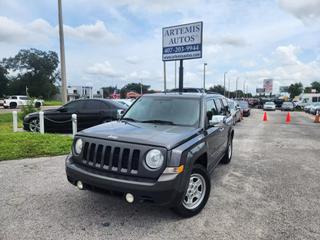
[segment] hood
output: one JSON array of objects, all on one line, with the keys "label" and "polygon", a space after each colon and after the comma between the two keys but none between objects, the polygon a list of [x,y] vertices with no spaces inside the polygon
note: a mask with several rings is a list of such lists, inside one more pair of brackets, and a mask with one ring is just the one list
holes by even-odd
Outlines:
[{"label": "hood", "polygon": [[115,121],[95,126],[84,130],[78,133],[78,135],[101,138],[107,139],[115,141],[128,142],[135,143],[158,146],[167,148],[168,150],[173,148],[183,143],[198,134],[200,130],[200,128],[167,125],[146,123],[137,123],[121,121]]},{"label": "hood", "polygon": [[[28,114],[24,117],[27,118],[38,116],[39,112],[34,112],[29,114]],[[45,113],[43,114],[57,112],[57,109],[50,109],[42,111]]]}]

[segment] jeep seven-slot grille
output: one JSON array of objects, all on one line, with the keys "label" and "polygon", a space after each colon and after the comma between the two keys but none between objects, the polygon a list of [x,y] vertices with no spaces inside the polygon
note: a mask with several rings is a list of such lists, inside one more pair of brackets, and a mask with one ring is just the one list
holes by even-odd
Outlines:
[{"label": "jeep seven-slot grille", "polygon": [[103,169],[114,172],[128,173],[133,174],[137,174],[138,170],[140,155],[140,150],[127,148],[121,148],[117,146],[112,146],[93,143],[85,142],[83,150],[82,159],[82,163],[86,165],[101,169]]}]

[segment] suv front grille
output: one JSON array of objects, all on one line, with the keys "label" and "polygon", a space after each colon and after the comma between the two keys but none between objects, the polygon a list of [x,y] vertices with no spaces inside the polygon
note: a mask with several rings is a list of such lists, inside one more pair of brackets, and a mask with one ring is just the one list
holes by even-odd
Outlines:
[{"label": "suv front grille", "polygon": [[138,149],[125,148],[121,148],[117,146],[115,146],[85,142],[83,150],[82,159],[82,163],[96,168],[104,169],[109,171],[125,173],[136,174],[138,173],[139,161],[141,155],[141,151]]}]

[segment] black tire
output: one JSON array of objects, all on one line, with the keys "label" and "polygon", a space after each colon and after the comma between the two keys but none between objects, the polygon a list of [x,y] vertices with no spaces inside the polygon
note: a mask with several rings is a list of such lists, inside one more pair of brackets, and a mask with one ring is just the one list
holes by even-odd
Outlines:
[{"label": "black tire", "polygon": [[10,104],[10,109],[14,109],[17,108],[17,103],[13,102],[11,103]]},{"label": "black tire", "polygon": [[230,136],[228,142],[227,148],[224,156],[221,160],[221,163],[224,164],[229,164],[231,162],[233,149],[233,140],[232,136]]},{"label": "black tire", "polygon": [[38,108],[38,110],[41,106],[41,102],[35,102],[35,108]]},{"label": "black tire", "polygon": [[[188,218],[196,215],[203,209],[206,204],[210,194],[211,186],[210,177],[206,169],[201,165],[196,164],[193,168],[192,172],[190,176],[190,181],[186,190],[186,192],[183,196],[180,203],[175,207],[172,210],[178,215],[184,218]],[[201,195],[200,199],[195,196],[192,196],[192,198],[190,198],[193,202],[189,204],[196,204],[192,207],[193,206],[188,206],[188,204],[185,199],[188,199],[188,195],[190,195],[192,190],[193,187],[193,191],[197,193],[201,191],[201,188],[204,192]],[[195,178],[199,178],[199,180],[204,186],[201,185],[197,186],[197,184],[193,185],[191,185],[191,181],[195,179]],[[192,200],[197,199],[194,201]]]}]

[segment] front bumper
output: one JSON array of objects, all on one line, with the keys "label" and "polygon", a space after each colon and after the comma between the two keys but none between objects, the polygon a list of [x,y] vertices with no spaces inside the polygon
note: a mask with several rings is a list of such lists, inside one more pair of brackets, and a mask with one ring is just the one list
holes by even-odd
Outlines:
[{"label": "front bumper", "polygon": [[183,172],[179,174],[162,174],[159,179],[155,180],[123,176],[116,174],[107,174],[98,170],[87,167],[74,162],[71,155],[69,155],[66,160],[66,173],[69,182],[76,186],[76,181],[82,181],[85,187],[95,187],[106,190],[113,191],[123,194],[130,193],[134,195],[136,201],[152,202],[158,205],[175,206],[180,202],[186,189],[189,178],[186,172]]}]

